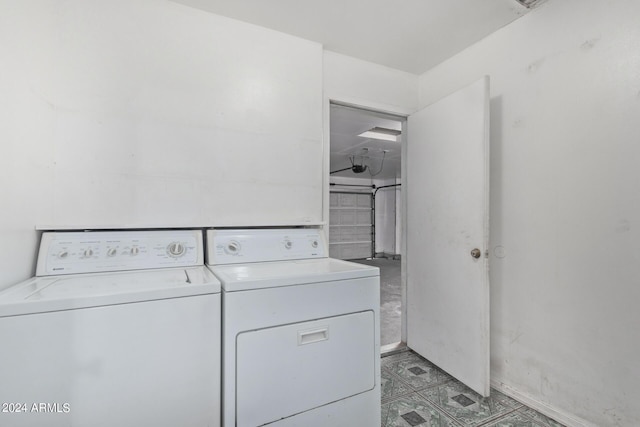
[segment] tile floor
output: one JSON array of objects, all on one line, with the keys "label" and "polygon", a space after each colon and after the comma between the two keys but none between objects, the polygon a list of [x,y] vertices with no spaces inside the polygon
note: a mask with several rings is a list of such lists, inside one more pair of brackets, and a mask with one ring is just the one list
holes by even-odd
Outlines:
[{"label": "tile floor", "polygon": [[382,427],[418,426],[429,427],[460,427],[464,426],[503,427],[562,427],[563,425],[547,417],[493,389],[488,399],[481,397],[422,357],[411,351],[402,352],[383,356],[381,360],[382,374]]}]

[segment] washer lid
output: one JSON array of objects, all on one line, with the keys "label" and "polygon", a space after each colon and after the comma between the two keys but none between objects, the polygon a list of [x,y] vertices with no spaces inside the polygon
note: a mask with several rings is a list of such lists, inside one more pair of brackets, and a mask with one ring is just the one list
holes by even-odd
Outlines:
[{"label": "washer lid", "polygon": [[204,267],[192,267],[128,272],[119,272],[34,278],[14,286],[0,293],[0,316],[17,315],[111,305],[199,295],[220,293],[220,282]]},{"label": "washer lid", "polygon": [[323,258],[319,259],[313,259],[228,265],[211,266],[210,268],[222,283],[223,289],[228,292],[238,291],[323,282],[344,280],[379,276],[379,268],[330,258]]}]

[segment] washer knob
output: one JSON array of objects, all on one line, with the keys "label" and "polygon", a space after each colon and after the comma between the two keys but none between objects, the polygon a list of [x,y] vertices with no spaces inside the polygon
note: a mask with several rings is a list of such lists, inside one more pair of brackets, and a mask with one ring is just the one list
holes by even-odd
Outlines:
[{"label": "washer knob", "polygon": [[66,259],[68,257],[68,253],[69,254],[67,250],[62,250],[57,254],[57,258],[62,259]]},{"label": "washer knob", "polygon": [[289,240],[286,240],[284,244],[284,247],[287,249],[291,249],[293,245],[293,242]]},{"label": "washer knob", "polygon": [[179,257],[183,255],[185,251],[185,246],[180,242],[171,242],[167,247],[167,252],[170,256],[175,257]]},{"label": "washer knob", "polygon": [[312,241],[311,245],[313,248],[317,248],[318,246],[319,245],[317,240],[313,240],[315,241]]},{"label": "washer knob", "polygon": [[93,250],[89,248],[90,249],[86,249],[83,253],[83,256],[86,258],[88,258],[92,256],[93,254]]},{"label": "washer knob", "polygon": [[112,257],[116,255],[117,253],[117,249],[115,248],[109,248],[107,252],[107,256],[110,257]]},{"label": "washer knob", "polygon": [[140,251],[139,247],[135,246],[132,246],[129,253],[130,256],[134,256],[138,255]]}]

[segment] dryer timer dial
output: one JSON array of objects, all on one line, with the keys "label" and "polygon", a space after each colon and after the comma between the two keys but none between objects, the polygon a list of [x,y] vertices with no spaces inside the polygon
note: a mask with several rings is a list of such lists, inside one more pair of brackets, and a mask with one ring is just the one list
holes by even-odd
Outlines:
[{"label": "dryer timer dial", "polygon": [[231,255],[237,255],[240,251],[241,247],[240,243],[234,240],[231,240],[233,241],[229,241],[224,247],[224,250],[226,254]]}]

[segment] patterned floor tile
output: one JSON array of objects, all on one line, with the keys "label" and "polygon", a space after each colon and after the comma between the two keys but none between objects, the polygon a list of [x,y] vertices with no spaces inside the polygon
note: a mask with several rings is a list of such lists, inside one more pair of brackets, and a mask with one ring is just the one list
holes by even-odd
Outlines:
[{"label": "patterned floor tile", "polygon": [[383,403],[381,406],[381,427],[385,427],[386,424],[389,417],[390,404],[386,403],[388,404]]},{"label": "patterned floor tile", "polygon": [[382,427],[413,427],[417,426],[428,427],[457,427],[461,426],[448,416],[440,411],[428,401],[424,399],[416,393],[399,398],[382,406]]},{"label": "patterned floor tile", "polygon": [[451,380],[451,377],[423,358],[413,353],[403,359],[392,361],[385,366],[388,370],[398,376],[416,390],[436,385]]},{"label": "patterned floor tile", "polygon": [[406,385],[404,383],[394,376],[386,369],[382,369],[381,374],[381,388],[382,400],[383,402],[388,401],[395,397],[408,393],[412,391],[412,389]]},{"label": "patterned floor tile", "polygon": [[381,361],[381,367],[385,367],[392,363],[415,356],[417,354],[412,351],[408,350],[406,351],[402,351],[395,353],[387,355],[382,356]]},{"label": "patterned floor tile", "polygon": [[412,351],[405,351],[382,357],[381,361],[382,369],[381,375],[382,399],[382,427],[410,426],[439,427],[459,426],[478,427],[565,427],[564,425],[524,405],[493,389],[489,398],[483,398],[464,385]]},{"label": "patterned floor tile", "polygon": [[523,405],[497,391],[492,389],[490,397],[484,398],[456,380],[451,382],[432,388],[421,391],[420,394],[438,405],[458,421],[468,426],[476,426],[489,420],[511,412]]},{"label": "patterned floor tile", "polygon": [[525,406],[518,411],[521,412],[535,421],[542,426],[547,427],[565,427],[564,425],[542,414],[531,408]]},{"label": "patterned floor tile", "polygon": [[541,427],[534,422],[534,421],[527,417],[523,414],[519,412],[513,412],[483,425],[482,427]]}]

